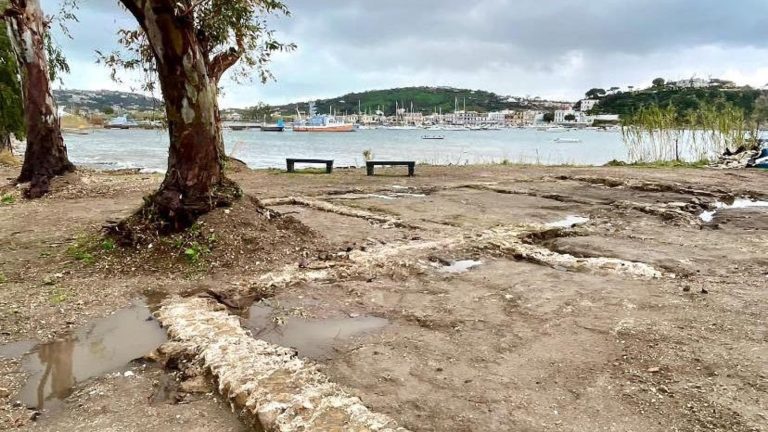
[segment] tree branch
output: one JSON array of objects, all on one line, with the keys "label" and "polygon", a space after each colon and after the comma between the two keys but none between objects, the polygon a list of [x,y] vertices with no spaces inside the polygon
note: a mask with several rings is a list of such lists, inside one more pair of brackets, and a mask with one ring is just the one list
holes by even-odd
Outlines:
[{"label": "tree branch", "polygon": [[242,34],[238,34],[236,37],[237,48],[233,47],[226,51],[220,53],[215,56],[209,64],[208,71],[209,78],[217,85],[221,78],[226,71],[236,64],[245,52],[245,46],[243,40]]}]

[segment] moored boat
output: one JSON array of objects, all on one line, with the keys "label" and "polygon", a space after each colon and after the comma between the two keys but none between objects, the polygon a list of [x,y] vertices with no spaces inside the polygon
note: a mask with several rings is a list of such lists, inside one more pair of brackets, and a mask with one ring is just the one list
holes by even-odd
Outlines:
[{"label": "moored boat", "polygon": [[353,132],[356,130],[354,124],[341,122],[331,115],[317,115],[314,103],[309,103],[310,112],[309,113],[310,117],[306,120],[301,120],[293,125],[293,132]]}]

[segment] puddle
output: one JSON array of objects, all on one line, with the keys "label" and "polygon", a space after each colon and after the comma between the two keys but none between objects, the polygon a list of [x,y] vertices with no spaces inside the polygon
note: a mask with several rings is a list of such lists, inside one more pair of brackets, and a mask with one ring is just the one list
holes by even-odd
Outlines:
[{"label": "puddle", "polygon": [[546,224],[546,227],[551,228],[572,228],[576,226],[581,225],[588,223],[591,220],[588,218],[577,216],[573,216],[571,215],[560,221],[550,223]]},{"label": "puddle", "polygon": [[768,202],[764,201],[755,201],[747,199],[737,199],[730,205],[721,202],[715,203],[715,210],[703,212],[699,217],[702,221],[707,223],[712,222],[716,213],[721,210],[732,209],[761,208],[768,208]]},{"label": "puddle", "polygon": [[333,357],[335,347],[350,342],[355,337],[372,334],[388,325],[389,321],[382,318],[367,316],[337,319],[306,319],[299,317],[289,317],[285,319],[284,325],[278,325],[273,321],[274,309],[261,304],[251,307],[245,326],[250,329],[254,337],[281,346],[296,349],[301,357],[306,357],[316,360],[328,359]]},{"label": "puddle", "polygon": [[[27,349],[22,361],[22,370],[30,375],[21,393],[15,398],[21,400],[26,406],[40,410],[53,408],[62,400],[70,396],[74,387],[81,382],[123,368],[132,361],[149,353],[166,341],[166,333],[155,320],[151,319],[149,309],[144,303],[136,302],[133,307],[119,311],[108,317],[97,321],[79,330],[70,337],[42,345],[36,345],[32,342],[24,342]],[[18,343],[0,347],[0,356],[7,356],[19,357],[25,353],[19,350],[23,346]]]},{"label": "puddle", "polygon": [[369,194],[368,197],[386,200],[395,200],[399,198],[424,198],[428,195],[411,193],[392,192],[385,195],[379,194]]},{"label": "puddle", "polygon": [[484,264],[480,261],[470,260],[463,260],[461,261],[456,261],[449,265],[441,267],[440,271],[445,273],[458,274],[467,272]]},{"label": "puddle", "polygon": [[395,200],[396,198],[392,196],[385,195],[369,194],[368,196],[372,198],[382,199],[387,200]]}]

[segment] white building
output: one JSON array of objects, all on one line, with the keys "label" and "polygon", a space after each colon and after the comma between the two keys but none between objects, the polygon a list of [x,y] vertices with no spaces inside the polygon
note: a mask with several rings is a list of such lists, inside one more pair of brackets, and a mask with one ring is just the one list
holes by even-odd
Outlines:
[{"label": "white building", "polygon": [[570,109],[568,110],[556,110],[555,113],[554,123],[560,123],[575,122],[572,120],[566,120],[566,117],[573,115],[576,119],[577,122],[582,115],[582,113]]},{"label": "white building", "polygon": [[580,111],[585,113],[588,112],[594,108],[600,101],[601,100],[595,99],[585,99],[581,100],[581,106]]}]

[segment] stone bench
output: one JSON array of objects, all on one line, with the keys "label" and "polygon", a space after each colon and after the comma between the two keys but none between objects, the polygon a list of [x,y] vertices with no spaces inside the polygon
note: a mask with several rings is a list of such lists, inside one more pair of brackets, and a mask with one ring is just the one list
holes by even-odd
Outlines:
[{"label": "stone bench", "polygon": [[415,174],[415,170],[416,162],[414,161],[366,161],[367,175],[370,176],[374,176],[374,166],[408,166],[408,176],[412,178]]},{"label": "stone bench", "polygon": [[316,164],[325,164],[327,174],[331,174],[333,170],[334,160],[314,159],[305,159],[290,158],[286,159],[287,165],[287,170],[290,174],[295,172],[295,163]]}]

